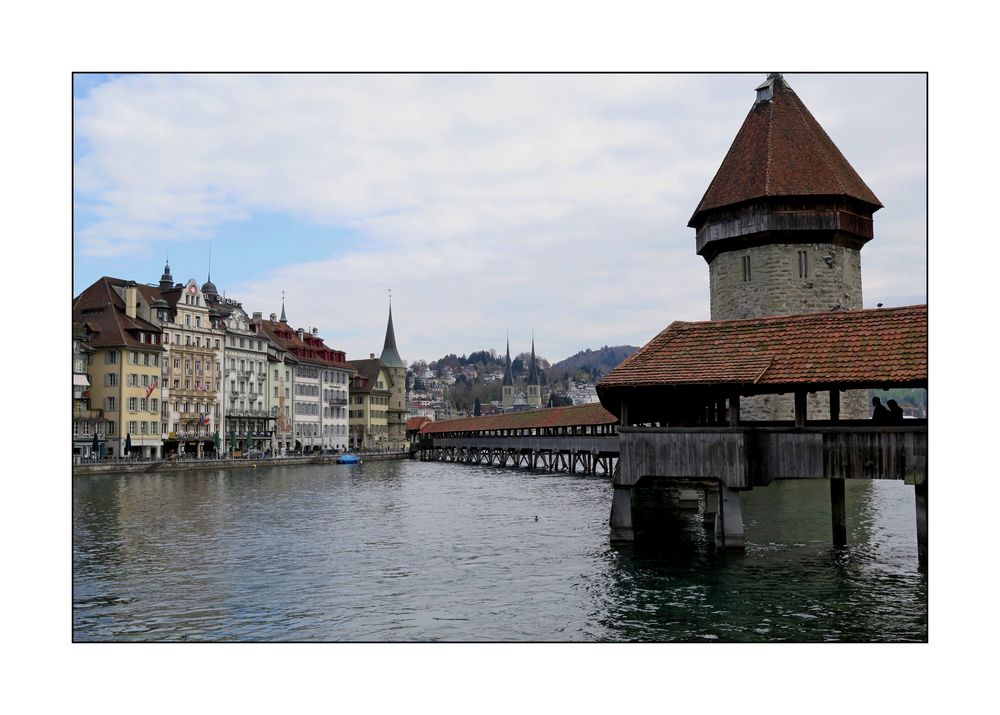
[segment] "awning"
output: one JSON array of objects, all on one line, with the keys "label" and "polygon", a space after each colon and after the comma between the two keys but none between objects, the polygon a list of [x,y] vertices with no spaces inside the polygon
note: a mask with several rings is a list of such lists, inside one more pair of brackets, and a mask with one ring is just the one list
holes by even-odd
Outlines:
[{"label": "awning", "polygon": [[74,373],[73,378],[73,386],[90,386],[89,380],[87,375]]}]

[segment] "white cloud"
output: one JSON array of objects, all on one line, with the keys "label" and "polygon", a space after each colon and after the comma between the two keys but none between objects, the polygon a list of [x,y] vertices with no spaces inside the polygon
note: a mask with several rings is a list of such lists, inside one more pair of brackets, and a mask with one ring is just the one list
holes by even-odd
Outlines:
[{"label": "white cloud", "polygon": [[[501,345],[506,326],[512,328],[512,350],[525,349],[534,325],[540,353],[554,360],[588,346],[645,341],[672,320],[708,318],[707,267],[694,253],[694,233],[685,225],[750,107],[759,76],[637,75],[253,75],[126,76],[101,85],[75,106],[75,130],[88,149],[75,165],[78,213],[87,218],[75,238],[81,255],[122,257],[151,243],[210,238],[221,224],[266,212],[352,230],[360,239],[352,248],[276,268],[266,246],[240,248],[259,252],[258,271],[225,288],[253,310],[278,311],[275,296],[287,290],[292,322],[318,326],[331,343],[358,357],[381,348],[387,287],[397,296],[394,311],[401,352],[410,359]],[[887,207],[876,216],[876,238],[864,253],[866,283],[898,295],[919,294],[923,284],[924,97],[922,77],[853,76],[789,76],[789,81]],[[867,261],[884,233],[899,255]],[[294,245],[283,244],[285,255],[295,255]]]}]

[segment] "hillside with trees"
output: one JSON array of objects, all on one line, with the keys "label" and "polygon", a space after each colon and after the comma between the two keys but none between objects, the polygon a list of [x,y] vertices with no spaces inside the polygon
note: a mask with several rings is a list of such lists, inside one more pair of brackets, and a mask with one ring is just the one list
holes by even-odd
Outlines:
[{"label": "hillside with trees", "polygon": [[622,346],[605,346],[596,350],[587,349],[552,365],[549,371],[550,377],[555,380],[568,378],[573,380],[595,382],[639,349],[633,346],[624,345]]}]

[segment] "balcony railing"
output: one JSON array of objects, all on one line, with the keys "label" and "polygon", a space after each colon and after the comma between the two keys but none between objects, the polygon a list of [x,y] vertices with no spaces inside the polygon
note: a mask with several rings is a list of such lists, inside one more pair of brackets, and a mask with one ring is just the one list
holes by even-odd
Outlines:
[{"label": "balcony railing", "polygon": [[73,420],[84,420],[103,419],[103,410],[75,410],[73,413]]},{"label": "balcony railing", "polygon": [[262,418],[273,419],[274,416],[268,410],[238,409],[235,410],[231,409],[226,411],[226,416],[237,418],[241,417],[252,418]]}]

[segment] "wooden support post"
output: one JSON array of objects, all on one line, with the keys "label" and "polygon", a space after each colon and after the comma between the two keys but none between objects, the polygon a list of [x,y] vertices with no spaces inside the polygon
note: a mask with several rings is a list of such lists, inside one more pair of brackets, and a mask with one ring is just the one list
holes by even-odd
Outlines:
[{"label": "wooden support post", "polygon": [[840,391],[836,389],[832,389],[829,394],[830,414],[830,420],[833,422],[838,422],[840,418]]},{"label": "wooden support post", "polygon": [[745,546],[745,539],[740,496],[739,492],[720,485],[719,494],[719,511],[716,517],[716,543],[719,548],[730,550],[743,550]]},{"label": "wooden support post", "polygon": [[805,426],[807,418],[807,412],[806,391],[802,390],[794,392],[795,416],[795,427],[801,428]]},{"label": "wooden support post", "polygon": [[626,402],[622,401],[620,407],[620,416],[619,421],[621,426],[626,426],[630,425],[628,414],[628,406]]},{"label": "wooden support post", "polygon": [[928,561],[928,494],[926,478],[923,482],[915,485],[915,504],[917,535],[918,559],[918,568],[926,573]]},{"label": "wooden support post", "polygon": [[838,547],[847,545],[846,511],[845,502],[845,479],[830,478],[830,485],[831,507],[833,536],[833,544]]},{"label": "wooden support post", "polygon": [[610,538],[611,542],[634,541],[634,533],[632,521],[631,487],[614,486],[610,522]]},{"label": "wooden support post", "polygon": [[740,413],[740,395],[737,393],[732,393],[729,398],[728,424],[732,427],[737,427],[739,423]]},{"label": "wooden support post", "polygon": [[716,517],[719,507],[719,493],[717,489],[708,488],[704,490],[704,499],[703,526],[714,529]]}]

